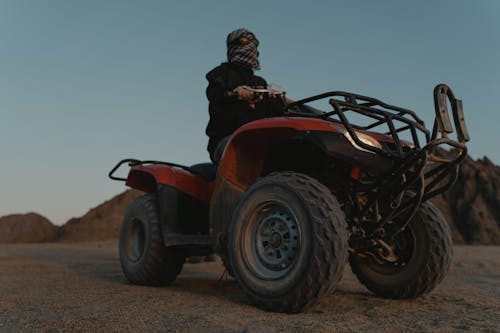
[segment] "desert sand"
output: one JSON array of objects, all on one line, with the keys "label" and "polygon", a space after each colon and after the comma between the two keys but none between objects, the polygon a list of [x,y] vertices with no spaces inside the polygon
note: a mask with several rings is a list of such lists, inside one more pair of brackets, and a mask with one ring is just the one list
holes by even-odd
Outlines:
[{"label": "desert sand", "polygon": [[95,332],[99,331],[132,332],[154,331],[161,332],[392,332],[500,332],[500,247],[488,246],[457,246],[451,271],[445,279],[432,293],[415,300],[389,300],[374,296],[358,283],[348,267],[336,292],[304,313],[293,315],[264,312],[252,306],[233,279],[223,275],[224,270],[220,262],[185,264],[183,271],[174,284],[168,287],[157,288],[129,285],[121,273],[115,241],[86,243],[6,244],[0,246],[0,332],[47,332],[74,331]]}]

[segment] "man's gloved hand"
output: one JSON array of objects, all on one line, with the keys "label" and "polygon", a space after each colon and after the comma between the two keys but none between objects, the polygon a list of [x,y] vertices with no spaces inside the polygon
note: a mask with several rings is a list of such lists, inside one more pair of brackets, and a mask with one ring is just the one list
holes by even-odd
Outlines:
[{"label": "man's gloved hand", "polygon": [[246,86],[239,86],[234,89],[234,92],[236,92],[239,100],[247,101],[248,102],[252,102],[254,98],[254,93]]}]

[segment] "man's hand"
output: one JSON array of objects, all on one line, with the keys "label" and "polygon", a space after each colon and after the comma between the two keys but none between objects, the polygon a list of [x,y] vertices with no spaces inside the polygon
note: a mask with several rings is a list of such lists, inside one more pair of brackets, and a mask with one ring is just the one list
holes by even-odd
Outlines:
[{"label": "man's hand", "polygon": [[254,93],[246,86],[239,86],[233,90],[236,92],[239,100],[247,101],[248,102],[252,102],[254,98]]}]

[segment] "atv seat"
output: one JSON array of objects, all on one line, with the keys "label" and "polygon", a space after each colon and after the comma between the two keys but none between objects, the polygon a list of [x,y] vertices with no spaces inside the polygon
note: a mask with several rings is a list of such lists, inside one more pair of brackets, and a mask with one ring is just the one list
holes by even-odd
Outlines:
[{"label": "atv seat", "polygon": [[215,180],[217,171],[217,165],[216,165],[212,163],[198,163],[200,164],[196,164],[189,167],[190,171],[196,174],[201,176],[208,182]]}]

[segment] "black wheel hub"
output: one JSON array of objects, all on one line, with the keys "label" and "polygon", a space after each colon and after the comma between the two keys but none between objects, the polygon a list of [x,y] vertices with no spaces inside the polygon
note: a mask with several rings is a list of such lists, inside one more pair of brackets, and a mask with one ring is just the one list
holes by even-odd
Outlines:
[{"label": "black wheel hub", "polygon": [[278,233],[273,233],[273,235],[271,237],[271,246],[274,248],[279,248],[282,242],[282,238],[280,234]]},{"label": "black wheel hub", "polygon": [[251,218],[245,234],[243,238],[246,260],[249,267],[256,275],[264,279],[277,279],[285,275],[291,268],[297,256],[300,246],[300,230],[295,217],[284,203],[265,203]]}]

